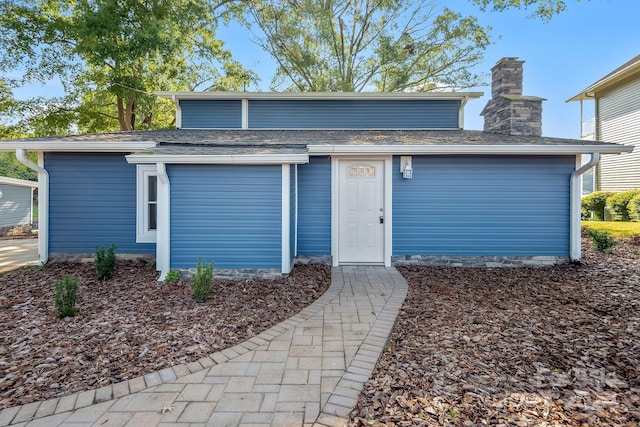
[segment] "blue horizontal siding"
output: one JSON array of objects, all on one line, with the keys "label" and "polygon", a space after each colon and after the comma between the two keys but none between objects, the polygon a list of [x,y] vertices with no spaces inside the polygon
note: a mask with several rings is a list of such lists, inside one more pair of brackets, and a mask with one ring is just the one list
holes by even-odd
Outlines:
[{"label": "blue horizontal siding", "polygon": [[242,124],[242,113],[241,100],[181,100],[180,104],[182,115],[182,123],[181,127],[186,129],[191,128],[241,128]]},{"label": "blue horizontal siding", "polygon": [[214,262],[217,268],[281,268],[282,195],[281,166],[217,165],[169,165],[167,169],[171,185],[171,268],[194,268],[199,258]]},{"label": "blue horizontal siding", "polygon": [[[570,156],[413,156],[413,179],[404,180],[399,172],[393,174],[393,255],[465,255],[488,256],[567,256],[569,252],[569,178],[575,166],[575,158]],[[399,157],[394,157],[393,171],[399,171]]]},{"label": "blue horizontal siding", "polygon": [[256,129],[274,128],[350,129],[397,129],[440,128],[455,129],[459,127],[458,118],[460,102],[455,100],[249,100],[249,128]]},{"label": "blue horizontal siding", "polygon": [[107,246],[114,242],[117,253],[138,254],[155,253],[155,244],[136,244],[136,166],[127,163],[124,156],[129,153],[45,153],[45,168],[49,171],[50,183],[50,218],[49,251],[53,253],[94,253],[97,245]]},{"label": "blue horizontal siding", "polygon": [[331,162],[329,157],[310,157],[308,164],[298,165],[298,255],[304,256],[321,255],[331,255]]}]

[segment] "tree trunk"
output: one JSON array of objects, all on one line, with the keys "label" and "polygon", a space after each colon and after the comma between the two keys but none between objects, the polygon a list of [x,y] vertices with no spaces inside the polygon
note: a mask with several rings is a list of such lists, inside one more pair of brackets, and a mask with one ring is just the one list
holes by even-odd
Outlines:
[{"label": "tree trunk", "polygon": [[119,123],[120,131],[131,131],[135,129],[135,107],[136,95],[134,93],[128,100],[125,107],[125,101],[123,97],[119,96],[117,98],[118,119]]},{"label": "tree trunk", "polygon": [[126,128],[125,115],[124,101],[121,96],[117,96],[117,113],[120,130],[120,131],[124,131],[129,130]]}]

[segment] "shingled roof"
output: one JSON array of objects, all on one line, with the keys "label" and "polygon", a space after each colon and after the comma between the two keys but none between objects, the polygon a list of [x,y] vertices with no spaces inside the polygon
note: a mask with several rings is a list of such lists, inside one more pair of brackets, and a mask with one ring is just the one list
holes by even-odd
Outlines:
[{"label": "shingled roof", "polygon": [[[514,146],[541,147],[563,147],[570,151],[574,147],[576,152],[620,152],[629,150],[617,144],[571,139],[544,137],[503,135],[471,130],[272,130],[199,130],[177,129],[173,130],[140,131],[60,136],[3,141],[0,142],[0,149],[10,150],[17,147],[55,151],[58,144],[69,152],[76,144],[79,148],[91,143],[108,145],[111,151],[117,151],[120,144],[124,152],[135,151],[147,154],[155,153],[196,155],[201,154],[213,155],[218,154],[258,154],[262,152],[304,152],[310,147],[332,146],[355,147],[397,146],[409,150],[413,147],[445,146],[472,147],[488,146],[496,148]],[[134,150],[129,147],[134,144],[146,147]]]}]

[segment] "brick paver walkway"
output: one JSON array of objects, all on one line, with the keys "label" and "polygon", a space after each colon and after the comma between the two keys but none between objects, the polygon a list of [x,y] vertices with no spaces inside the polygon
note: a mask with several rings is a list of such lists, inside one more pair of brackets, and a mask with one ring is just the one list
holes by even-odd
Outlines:
[{"label": "brick paver walkway", "polygon": [[0,425],[49,426],[193,426],[197,425],[230,426],[341,426],[346,424],[348,414],[381,354],[407,292],[406,282],[394,268],[345,266],[332,269],[332,285],[322,297],[298,314],[241,344],[188,364],[174,367],[99,389],[64,397],[7,409],[0,412]]}]

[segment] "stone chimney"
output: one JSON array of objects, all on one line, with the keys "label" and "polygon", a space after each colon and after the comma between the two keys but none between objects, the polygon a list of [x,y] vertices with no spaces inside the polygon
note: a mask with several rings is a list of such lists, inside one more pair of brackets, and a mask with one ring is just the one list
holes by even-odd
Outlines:
[{"label": "stone chimney", "polygon": [[522,95],[523,79],[523,62],[514,57],[505,57],[498,61],[492,69],[492,97],[480,114],[484,117],[484,131],[492,133],[526,136],[542,136],[542,104],[543,98]]}]

